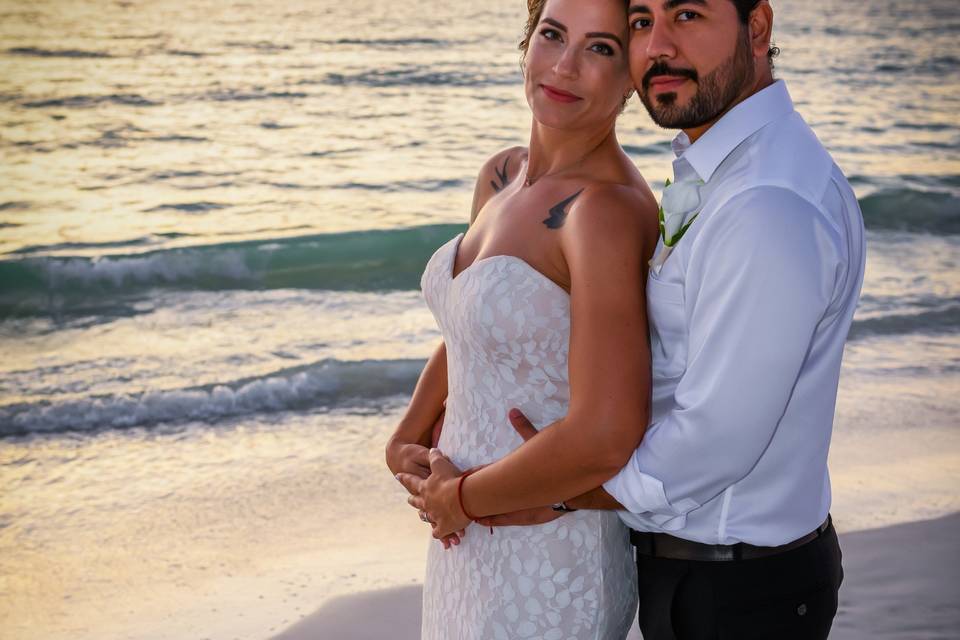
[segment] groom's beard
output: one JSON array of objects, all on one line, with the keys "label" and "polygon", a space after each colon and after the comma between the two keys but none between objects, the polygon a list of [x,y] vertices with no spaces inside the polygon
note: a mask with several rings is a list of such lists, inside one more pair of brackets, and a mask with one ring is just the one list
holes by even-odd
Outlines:
[{"label": "groom's beard", "polygon": [[[753,81],[755,74],[747,30],[741,29],[734,53],[716,69],[702,78],[692,69],[674,69],[661,62],[655,63],[643,77],[640,97],[652,120],[661,127],[671,129],[687,129],[699,127],[714,120],[727,110],[748,83]],[[659,94],[652,101],[649,93],[650,81],[654,76],[669,75],[689,78],[697,84],[697,91],[686,106],[676,105],[678,94],[671,92]]]}]

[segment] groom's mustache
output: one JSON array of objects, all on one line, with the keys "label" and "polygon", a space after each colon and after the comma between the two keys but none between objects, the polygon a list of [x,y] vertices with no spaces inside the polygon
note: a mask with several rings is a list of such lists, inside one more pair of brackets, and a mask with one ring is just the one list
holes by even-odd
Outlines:
[{"label": "groom's mustache", "polygon": [[649,89],[650,83],[653,78],[659,76],[663,76],[686,77],[696,82],[698,78],[698,74],[694,69],[674,68],[662,62],[656,63],[647,71],[642,80],[642,86],[645,91]]}]

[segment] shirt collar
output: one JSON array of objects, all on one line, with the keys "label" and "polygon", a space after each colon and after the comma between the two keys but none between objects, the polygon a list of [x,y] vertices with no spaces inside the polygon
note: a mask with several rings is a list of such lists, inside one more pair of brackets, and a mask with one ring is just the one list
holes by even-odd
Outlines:
[{"label": "shirt collar", "polygon": [[718,167],[735,148],[751,135],[772,121],[794,111],[794,106],[785,84],[781,79],[771,85],[752,95],[734,107],[724,115],[693,144],[682,130],[674,139],[671,146],[678,158],[682,157],[704,182],[708,182]]}]

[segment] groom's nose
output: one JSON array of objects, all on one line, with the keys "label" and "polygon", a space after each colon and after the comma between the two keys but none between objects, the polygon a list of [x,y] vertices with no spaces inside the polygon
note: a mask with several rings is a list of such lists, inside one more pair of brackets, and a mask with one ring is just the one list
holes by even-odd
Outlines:
[{"label": "groom's nose", "polygon": [[663,24],[667,21],[658,20],[649,28],[647,36],[646,51],[647,56],[652,60],[664,58],[675,58],[677,55],[677,45],[674,37],[675,35],[668,24]]}]

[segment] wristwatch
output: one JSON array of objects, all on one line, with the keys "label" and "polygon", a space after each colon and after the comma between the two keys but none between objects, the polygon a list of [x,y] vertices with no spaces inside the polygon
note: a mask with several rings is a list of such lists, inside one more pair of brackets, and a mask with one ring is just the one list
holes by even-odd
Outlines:
[{"label": "wristwatch", "polygon": [[577,509],[569,507],[565,504],[565,500],[560,502],[552,505],[551,506],[553,510],[559,512],[572,512],[577,511]]}]

